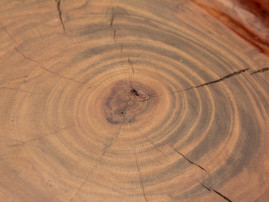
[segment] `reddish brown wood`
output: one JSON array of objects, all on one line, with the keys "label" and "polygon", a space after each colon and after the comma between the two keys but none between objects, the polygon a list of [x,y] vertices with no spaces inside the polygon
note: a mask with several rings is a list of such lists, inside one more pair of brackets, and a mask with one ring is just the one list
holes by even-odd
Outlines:
[{"label": "reddish brown wood", "polygon": [[203,0],[191,0],[195,3],[204,9],[204,10],[227,26],[239,35],[244,39],[253,45],[258,48],[267,55],[269,54],[269,2],[265,0]]},{"label": "reddish brown wood", "polygon": [[[206,12],[193,1],[185,0],[45,0],[0,0],[0,193],[0,201],[25,202],[77,201],[158,202],[191,201],[267,201],[268,195],[269,104],[268,91],[268,57],[260,50],[267,50],[265,38],[266,30],[262,22],[245,14],[241,22],[238,16],[248,9],[237,5],[232,12],[225,5],[232,1],[199,1],[214,9]],[[221,15],[220,11],[226,14],[222,22],[208,13]],[[235,28],[241,30],[237,33],[223,24],[228,21]],[[250,10],[257,16],[257,11]],[[253,40],[254,35],[260,40]]]}]

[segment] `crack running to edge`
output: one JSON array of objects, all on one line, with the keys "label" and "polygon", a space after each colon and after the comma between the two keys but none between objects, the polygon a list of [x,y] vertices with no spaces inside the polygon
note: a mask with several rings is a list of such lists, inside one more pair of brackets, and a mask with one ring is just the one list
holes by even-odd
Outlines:
[{"label": "crack running to edge", "polygon": [[194,162],[189,159],[175,148],[174,146],[170,145],[175,151],[179,154],[186,160],[191,164],[196,166],[201,169],[207,173],[208,173],[206,169],[205,169],[201,166]]},{"label": "crack running to edge", "polygon": [[230,202],[232,202],[232,200],[230,200],[230,199],[219,192],[217,190],[213,189],[210,188],[201,183],[199,184],[204,187],[206,189],[211,192],[212,191],[220,196],[226,200]]},{"label": "crack running to edge", "polygon": [[[247,69],[244,69],[234,72],[223,77],[219,79],[215,80],[205,83],[195,86],[192,86],[188,88],[181,90],[170,92],[170,94],[175,94],[180,93],[193,89],[198,88],[209,85],[223,81],[229,78],[243,73],[247,71],[248,69],[249,71],[249,68],[245,68]],[[158,94],[153,94],[150,96],[158,96]],[[266,71],[265,69],[264,71]]]},{"label": "crack running to edge", "polygon": [[62,27],[65,33],[65,27],[62,17],[61,4],[61,0],[55,0],[55,1],[57,5],[57,9],[60,21],[62,25]]},{"label": "crack running to edge", "polygon": [[269,70],[269,67],[265,67],[263,68],[258,70],[251,73],[251,75],[258,73],[261,73]]},{"label": "crack running to edge", "polygon": [[233,76],[235,76],[245,72],[245,71],[249,70],[249,68],[245,68],[247,69],[244,69],[234,72],[223,77],[217,80],[212,81],[196,86],[192,88],[197,88],[205,86],[211,84],[220,82]]}]

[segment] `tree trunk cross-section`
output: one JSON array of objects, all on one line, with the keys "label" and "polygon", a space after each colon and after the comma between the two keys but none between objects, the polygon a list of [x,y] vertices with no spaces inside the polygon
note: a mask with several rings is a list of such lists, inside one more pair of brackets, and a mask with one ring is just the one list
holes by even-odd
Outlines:
[{"label": "tree trunk cross-section", "polygon": [[[75,0],[1,0],[0,5],[0,173],[0,201],[40,202],[55,201],[139,201],[167,202],[176,201],[268,201],[268,67],[267,46],[258,42],[249,43],[253,35],[247,35],[248,41],[240,36],[246,33],[242,29],[240,34],[235,32],[198,5],[204,5],[201,1],[176,0]],[[259,44],[260,50],[253,45]]]}]

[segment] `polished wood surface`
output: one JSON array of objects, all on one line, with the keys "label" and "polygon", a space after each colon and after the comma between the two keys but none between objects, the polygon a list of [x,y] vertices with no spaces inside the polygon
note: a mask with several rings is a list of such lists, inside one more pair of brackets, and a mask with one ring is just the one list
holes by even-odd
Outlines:
[{"label": "polished wood surface", "polygon": [[64,0],[17,0],[12,1],[2,0],[0,4],[0,133],[0,197],[1,201],[142,201],[164,202],[177,201],[268,201],[268,82],[268,58],[265,50],[267,46],[255,46],[207,11],[197,1],[179,0],[117,0],[113,1],[103,0],[96,1],[78,0],[74,1]]}]

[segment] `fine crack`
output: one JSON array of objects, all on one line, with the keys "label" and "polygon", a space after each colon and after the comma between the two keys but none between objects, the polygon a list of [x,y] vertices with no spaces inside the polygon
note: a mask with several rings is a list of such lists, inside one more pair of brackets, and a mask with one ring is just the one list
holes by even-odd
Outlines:
[{"label": "fine crack", "polygon": [[140,134],[148,141],[152,144],[153,148],[155,149],[165,156],[166,156],[156,145],[154,142],[141,132],[140,128],[139,130]]},{"label": "fine crack", "polygon": [[38,65],[38,67],[48,72],[56,75],[64,79],[66,79],[79,84],[83,84],[81,82],[74,80],[70,78],[64,76],[56,72],[54,72],[44,67],[38,62],[25,55],[24,53],[17,48],[15,46],[15,50],[19,53],[26,59]]},{"label": "fine crack", "polygon": [[117,38],[116,37],[116,30],[114,29],[113,39]]},{"label": "fine crack", "polygon": [[120,53],[122,53],[123,49],[123,47],[122,42],[120,48]]},{"label": "fine crack", "polygon": [[134,67],[129,57],[128,58],[128,63],[130,64],[132,71],[133,75],[134,73]]},{"label": "fine crack", "polygon": [[61,0],[55,0],[57,7],[57,9],[60,21],[62,25],[62,27],[65,33],[65,27],[62,17],[61,4]]},{"label": "fine crack", "polygon": [[113,136],[110,140],[108,144],[106,144],[101,155],[100,159],[101,161],[101,159],[105,154],[109,148],[110,148],[114,141],[118,136],[120,132],[121,128],[123,124],[123,121],[121,125],[120,125],[119,129]]},{"label": "fine crack", "polygon": [[5,27],[5,26],[2,25],[2,23],[0,23],[1,27],[4,31],[5,32],[6,32],[9,37],[16,42],[17,42],[15,38],[9,33]]},{"label": "fine crack", "polygon": [[29,139],[24,141],[20,141],[16,140],[18,143],[19,141],[19,143],[11,145],[9,146],[12,147],[22,146],[34,141],[39,140],[52,135],[56,135],[60,132],[69,128],[71,128],[75,126],[73,125],[70,126],[64,127],[57,130],[53,132],[45,134],[41,136],[39,135],[38,137]]},{"label": "fine crack", "polygon": [[71,197],[69,200],[69,202],[73,200],[73,199],[78,193],[84,184],[85,184],[89,177],[91,175],[98,165],[98,163],[96,163],[91,169],[87,176],[84,178],[84,180],[79,186],[75,192]]},{"label": "fine crack", "polygon": [[27,93],[34,94],[39,94],[41,93],[32,92],[20,89],[11,88],[7,87],[0,87],[0,89],[14,90],[15,91]]},{"label": "fine crack", "polygon": [[175,151],[179,154],[186,160],[193,165],[194,165],[201,169],[207,173],[209,173],[205,170],[207,169],[205,169],[201,166],[194,162],[189,159],[175,148],[174,146],[170,145]]},{"label": "fine crack", "polygon": [[[74,80],[70,78],[64,76],[58,73],[52,71],[44,67],[38,62],[34,60],[29,57],[28,57],[21,51],[16,47],[13,48],[26,59],[38,65],[38,67],[46,71],[56,75],[64,79],[66,79],[74,82],[79,84],[83,84],[81,82]],[[16,42],[17,42],[15,38],[10,34],[4,26],[0,23],[2,29],[7,33],[10,38]]]},{"label": "fine crack", "polygon": [[200,183],[204,188],[211,192],[212,191],[220,196],[224,199],[230,202],[232,202],[232,200],[230,200],[230,199],[219,192],[217,190],[213,189],[210,188],[201,183]]},{"label": "fine crack", "polygon": [[269,67],[265,67],[263,68],[258,70],[251,73],[251,75],[258,73],[261,73],[269,70]]},{"label": "fine crack", "polygon": [[121,128],[123,124],[123,121],[119,128],[117,132],[112,136],[110,140],[104,147],[102,152],[94,166],[93,166],[88,174],[84,179],[84,180],[79,186],[75,192],[71,197],[69,200],[69,202],[73,200],[73,199],[79,192],[83,186],[87,181],[90,176],[91,176],[102,160],[103,156],[105,155],[107,151],[111,146],[114,141],[118,136],[120,132]]},{"label": "fine crack", "polygon": [[137,155],[135,151],[136,164],[137,170],[139,174],[141,187],[142,189],[143,195],[146,202],[148,202],[148,200],[147,200],[144,188],[144,183],[143,185],[142,177],[140,169],[138,165]]}]

